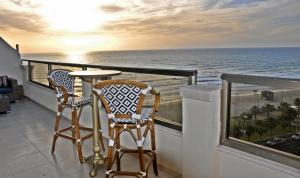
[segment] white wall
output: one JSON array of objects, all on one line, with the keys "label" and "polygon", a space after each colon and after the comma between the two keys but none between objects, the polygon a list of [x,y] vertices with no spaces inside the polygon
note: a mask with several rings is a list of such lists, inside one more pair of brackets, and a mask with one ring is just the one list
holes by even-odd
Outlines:
[{"label": "white wall", "polygon": [[[159,164],[165,168],[177,173],[180,175],[182,171],[182,166],[181,162],[182,158],[182,135],[180,131],[170,129],[156,124],[156,134],[157,148],[158,160]],[[38,103],[55,112],[56,112],[56,97],[54,93],[51,89],[29,82],[28,82],[26,77],[24,77],[24,94],[31,99]],[[88,126],[92,126],[92,114],[91,107],[86,107],[82,113],[81,124]],[[106,115],[104,110],[102,110],[100,118],[101,118],[102,129],[105,137],[107,137],[107,122]],[[122,145],[129,147],[136,147],[134,143],[126,136],[121,139],[123,140]],[[90,91],[90,87],[85,83],[83,88],[83,92],[89,95]],[[62,115],[70,119],[70,113],[67,109]],[[23,75],[26,76],[27,72],[27,67],[23,67]],[[53,112],[53,119],[55,118],[55,114]],[[145,145],[149,144],[147,141]]]},{"label": "white wall", "polygon": [[8,75],[8,77],[11,77],[17,79],[19,84],[22,84],[22,75],[20,65],[21,61],[20,60],[20,54],[5,41],[0,36],[0,75]]},{"label": "white wall", "polygon": [[188,86],[181,89],[181,94],[183,98],[183,161],[183,177],[186,178],[263,178],[285,178],[300,177],[300,171],[285,165],[259,157],[231,148],[225,146],[219,145],[220,131],[220,89],[217,87],[199,85],[195,86]]}]

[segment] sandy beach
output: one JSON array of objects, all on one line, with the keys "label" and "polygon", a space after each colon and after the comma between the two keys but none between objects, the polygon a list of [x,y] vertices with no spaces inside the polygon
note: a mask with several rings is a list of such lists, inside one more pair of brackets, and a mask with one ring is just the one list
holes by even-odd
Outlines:
[{"label": "sandy beach", "polygon": [[275,106],[276,107],[282,102],[286,102],[291,104],[292,106],[294,98],[300,98],[300,88],[290,88],[285,89],[281,88],[282,89],[276,89],[270,90],[270,91],[274,92],[274,97],[273,101],[269,100],[262,99],[261,94],[261,90],[257,91],[257,94],[252,93],[248,91],[248,93],[243,92],[237,93],[236,94],[232,96],[231,107],[231,116],[238,116],[243,112],[248,112],[253,105],[261,107],[267,104],[270,104]]}]

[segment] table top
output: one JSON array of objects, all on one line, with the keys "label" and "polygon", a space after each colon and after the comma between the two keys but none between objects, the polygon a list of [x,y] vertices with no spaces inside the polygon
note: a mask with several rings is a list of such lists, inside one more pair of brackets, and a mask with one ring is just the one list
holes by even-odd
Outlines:
[{"label": "table top", "polygon": [[91,77],[89,78],[96,77],[103,77],[119,75],[121,74],[121,71],[113,70],[98,70],[96,71],[74,71],[69,73],[70,76],[75,77]]}]

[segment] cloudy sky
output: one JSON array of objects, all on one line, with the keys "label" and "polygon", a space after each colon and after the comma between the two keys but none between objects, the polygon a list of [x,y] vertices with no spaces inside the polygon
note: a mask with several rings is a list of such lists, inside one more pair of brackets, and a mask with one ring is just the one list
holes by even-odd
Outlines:
[{"label": "cloudy sky", "polygon": [[0,0],[0,35],[11,44],[19,43],[21,47],[21,52],[80,52],[102,50],[158,49],[171,48],[199,48],[222,47],[255,47],[278,46],[300,46],[300,0],[75,0]]}]

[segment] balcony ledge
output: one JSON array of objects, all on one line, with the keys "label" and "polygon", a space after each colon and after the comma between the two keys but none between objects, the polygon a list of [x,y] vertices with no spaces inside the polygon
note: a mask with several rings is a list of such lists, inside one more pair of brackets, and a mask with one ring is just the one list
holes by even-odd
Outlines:
[{"label": "balcony ledge", "polygon": [[231,156],[245,161],[257,165],[277,171],[281,173],[295,177],[300,177],[300,170],[283,164],[267,159],[251,154],[226,146],[222,145],[221,145],[217,147],[217,150],[218,152],[227,156]]},{"label": "balcony ledge", "polygon": [[206,102],[212,101],[214,97],[213,98],[212,92],[215,91],[219,91],[221,87],[220,86],[212,85],[190,85],[182,87],[180,91],[180,95],[184,98],[195,99],[195,100],[208,101]]}]

